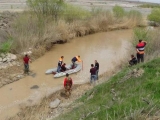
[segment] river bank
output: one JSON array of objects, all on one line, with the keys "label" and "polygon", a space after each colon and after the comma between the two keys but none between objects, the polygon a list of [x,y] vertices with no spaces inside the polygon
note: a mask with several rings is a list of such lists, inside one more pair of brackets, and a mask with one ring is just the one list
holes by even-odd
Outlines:
[{"label": "river bank", "polygon": [[[96,58],[100,64],[101,68],[100,69],[100,74],[101,74],[110,70],[114,70],[113,68],[124,60],[125,62],[129,57],[131,55],[128,55],[129,49],[130,48],[129,43],[132,37],[132,30],[124,30],[122,31],[115,31],[103,33],[99,33],[79,38],[77,38],[73,40],[68,43],[60,45],[56,45],[52,50],[48,52],[43,56],[41,57],[31,64],[30,68],[35,74],[32,76],[28,76],[22,79],[11,84],[5,86],[0,89],[0,95],[1,93],[3,99],[0,100],[0,106],[4,106],[13,105],[13,106],[6,109],[1,112],[1,117],[12,116],[19,112],[19,103],[18,104],[14,104],[15,101],[20,101],[29,103],[30,104],[35,103],[46,95],[46,94],[51,93],[54,91],[62,88],[63,78],[53,79],[53,75],[45,75],[45,70],[46,70],[57,64],[57,58],[63,54],[65,58],[66,59],[64,59],[66,63],[70,63],[70,59],[74,56],[78,54],[80,54],[84,62],[84,70],[76,74],[70,75],[73,79],[75,84],[84,83],[89,81],[89,72],[90,64],[94,62]],[[34,85],[39,86],[34,89],[31,89]],[[92,42],[91,42],[87,40],[92,39]],[[77,44],[77,41],[79,41],[79,44]],[[106,66],[107,67],[102,67],[102,66]]]},{"label": "river bank", "polygon": [[[59,39],[65,40],[68,36],[74,40],[69,41],[65,44],[59,45],[54,45],[53,48],[51,46],[51,50],[44,55],[45,51],[45,47],[43,45],[41,57],[31,64],[32,74],[18,81],[11,84],[5,86],[0,89],[0,92],[4,98],[0,100],[0,104],[3,111],[1,112],[3,119],[7,116],[13,116],[19,112],[19,104],[26,102],[29,104],[35,104],[47,94],[62,88],[63,78],[57,79],[52,79],[52,75],[48,76],[44,75],[45,70],[57,64],[57,58],[63,54],[68,55],[64,57],[67,63],[70,63],[70,59],[79,53],[85,62],[84,66],[86,69],[76,75],[72,75],[73,79],[76,80],[74,84],[86,83],[89,79],[89,72],[90,64],[92,60],[96,59],[95,56],[97,57],[102,66],[106,66],[100,71],[100,75],[101,74],[107,71],[106,68],[111,69],[118,64],[116,60],[124,61],[130,57],[127,53],[129,50],[128,46],[131,33],[130,29],[129,32],[125,31],[121,33],[120,31],[109,32],[105,34],[99,33],[93,36],[88,34],[104,31],[111,31],[119,29],[126,29],[131,28],[137,24],[133,24],[132,20],[128,21],[127,19],[124,24],[123,21],[117,21],[113,25],[115,19],[110,18],[111,22],[106,19],[103,15],[103,19],[97,24],[99,18],[95,19],[83,25],[89,25],[89,27],[82,26],[79,21],[74,23],[74,27],[63,21],[60,21],[59,28],[53,30],[61,32]],[[33,35],[32,31],[30,33],[32,34],[27,34],[26,38],[24,39],[24,34],[20,34],[21,30],[24,33],[28,32],[32,27],[27,29],[22,29],[23,28],[27,28],[28,24],[20,23],[23,26],[16,34],[21,40],[32,40],[30,39],[36,36],[27,36],[29,35]],[[9,68],[11,70],[6,70],[0,73],[5,73],[3,79],[9,75],[12,71],[12,74],[19,72],[22,75],[23,65],[17,66]],[[48,39],[48,35],[52,35],[50,36],[52,41],[53,33],[50,31],[53,31],[51,24],[46,24],[50,27],[45,28],[46,30],[45,36],[45,40],[49,40]],[[73,39],[73,38],[81,36],[85,36],[86,35],[90,35],[85,37]],[[24,48],[24,45],[28,45],[28,43],[23,43],[21,48]],[[30,15],[27,20],[31,21]],[[19,23],[24,19],[19,19]],[[31,30],[36,31],[35,27]],[[36,23],[34,20],[32,24]],[[39,39],[39,35],[38,37],[35,39]],[[31,57],[35,57],[33,54]],[[18,100],[20,102],[14,102]],[[29,21],[24,21],[27,23]],[[21,47],[16,47],[17,49]],[[20,58],[20,63],[22,62]],[[123,54],[126,53],[126,56]],[[73,53],[73,49],[75,50]],[[93,40],[92,41],[87,40]],[[103,60],[106,59],[106,61]]]}]

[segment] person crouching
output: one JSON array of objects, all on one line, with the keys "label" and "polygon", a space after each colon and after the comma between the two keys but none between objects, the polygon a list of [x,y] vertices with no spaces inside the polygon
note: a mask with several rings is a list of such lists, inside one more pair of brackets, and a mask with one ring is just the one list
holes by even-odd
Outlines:
[{"label": "person crouching", "polygon": [[135,56],[134,58],[134,55],[131,55],[131,60],[129,61],[129,65],[132,66],[137,64],[137,60]]}]

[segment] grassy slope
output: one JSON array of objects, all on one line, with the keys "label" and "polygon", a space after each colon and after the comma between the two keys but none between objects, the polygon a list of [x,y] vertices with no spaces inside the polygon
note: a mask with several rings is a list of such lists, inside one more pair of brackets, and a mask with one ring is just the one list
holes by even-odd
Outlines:
[{"label": "grassy slope", "polygon": [[[110,81],[107,82],[97,86],[93,89],[89,91],[87,91],[85,95],[76,102],[84,102],[84,104],[80,106],[75,108],[69,113],[56,118],[56,120],[80,120],[80,118],[84,120],[123,120],[125,119],[130,120],[128,119],[137,120],[142,120],[147,118],[150,116],[154,116],[155,112],[160,108],[160,82],[159,78],[158,73],[160,73],[160,60],[159,58],[144,64],[137,65],[130,69],[131,68],[126,68],[122,71],[116,75],[111,78]],[[135,68],[141,68],[144,70],[144,74],[139,77],[129,77],[129,79],[126,79],[128,74],[133,70],[130,70]]]}]

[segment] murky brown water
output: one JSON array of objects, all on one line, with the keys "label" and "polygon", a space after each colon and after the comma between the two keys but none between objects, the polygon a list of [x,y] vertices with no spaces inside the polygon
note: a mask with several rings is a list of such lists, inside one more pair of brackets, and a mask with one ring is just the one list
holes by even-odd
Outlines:
[{"label": "murky brown water", "polygon": [[[56,90],[62,88],[63,80],[64,77],[55,79],[54,80],[53,75],[46,75],[44,74],[47,69],[51,68],[56,66],[58,61],[59,57],[63,55],[65,63],[71,63],[71,58],[76,55],[80,55],[83,61],[83,70],[76,74],[71,75],[73,79],[74,83],[80,83],[89,81],[89,74],[90,64],[95,62],[93,61],[96,60],[100,63],[100,73],[106,72],[107,70],[111,69],[122,60],[126,59],[128,50],[129,44],[130,39],[131,41],[132,34],[132,30],[120,30],[122,31],[118,31],[99,33],[80,38],[75,39],[68,43],[62,45],[58,45],[54,46],[54,48],[43,56],[32,63],[30,65],[30,69],[36,74],[35,78],[34,76],[29,76],[25,78],[11,84],[5,86],[0,89],[0,93],[1,97],[0,102],[0,119],[4,119],[4,117],[9,116],[11,116],[15,114],[19,111],[19,104],[25,102],[30,98],[31,99],[27,102],[30,104],[34,103],[34,99],[35,101],[37,100],[43,96]],[[38,85],[40,87],[37,89],[29,89],[34,85]]]}]

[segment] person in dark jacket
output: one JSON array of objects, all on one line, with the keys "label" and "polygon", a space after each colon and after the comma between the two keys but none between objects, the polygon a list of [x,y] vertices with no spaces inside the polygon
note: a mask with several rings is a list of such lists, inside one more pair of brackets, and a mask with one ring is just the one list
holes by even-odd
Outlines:
[{"label": "person in dark jacket", "polygon": [[133,56],[135,55],[131,55],[131,61],[130,59],[129,64],[130,66],[135,65],[137,64],[137,60],[136,57]]},{"label": "person in dark jacket", "polygon": [[66,68],[66,64],[64,63],[61,67],[61,72],[63,72],[69,69]]},{"label": "person in dark jacket", "polygon": [[81,62],[83,61],[80,59],[80,56],[75,56],[77,57],[73,57],[72,60],[71,59],[73,66],[72,64],[72,69],[76,68],[75,67],[75,63],[76,61]]},{"label": "person in dark jacket", "polygon": [[61,72],[61,67],[63,63],[64,56],[61,56],[58,62],[57,72],[59,72],[57,73]]},{"label": "person in dark jacket", "polygon": [[96,78],[98,81],[98,77],[99,67],[99,62],[98,64],[97,60],[95,60],[95,64],[96,72]]},{"label": "person in dark jacket", "polygon": [[91,64],[90,75],[91,73],[90,79],[90,83],[92,83],[92,79],[93,80],[95,84],[96,78],[96,71],[97,71],[93,64]]}]

